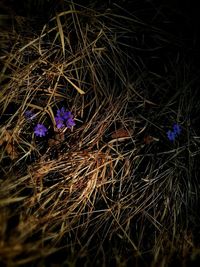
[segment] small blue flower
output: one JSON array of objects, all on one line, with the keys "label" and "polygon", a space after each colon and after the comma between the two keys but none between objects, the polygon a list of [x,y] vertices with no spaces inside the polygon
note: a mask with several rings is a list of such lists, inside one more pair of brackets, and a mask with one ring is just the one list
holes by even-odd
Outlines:
[{"label": "small blue flower", "polygon": [[182,130],[180,125],[177,123],[176,122],[173,126],[173,130],[171,131],[170,129],[167,133],[167,136],[170,141],[175,141],[175,139],[179,134],[180,136],[181,130]]},{"label": "small blue flower", "polygon": [[70,111],[66,111],[63,116],[63,119],[67,120],[73,117],[73,116]]},{"label": "small blue flower", "polygon": [[63,106],[60,110],[58,108],[57,113],[57,117],[58,117],[64,120],[69,118],[71,114],[72,113],[68,111],[67,112]]},{"label": "small blue flower", "polygon": [[176,137],[176,134],[172,131],[170,130],[167,132],[167,136],[170,141],[174,141]]},{"label": "small blue flower", "polygon": [[56,125],[58,129],[62,128],[64,126],[64,122],[63,119],[57,116],[55,118]]},{"label": "small blue flower", "polygon": [[26,119],[31,120],[35,117],[35,114],[30,110],[26,110],[24,114],[26,118]]},{"label": "small blue flower", "polygon": [[181,126],[178,124],[174,124],[173,126],[173,130],[176,135],[180,135],[181,131]]},{"label": "small blue flower", "polygon": [[36,136],[40,136],[41,137],[46,135],[47,129],[43,124],[37,124],[34,129],[34,132]]},{"label": "small blue flower", "polygon": [[66,124],[67,128],[72,128],[70,127],[75,126],[75,123],[73,118],[69,118],[66,122]]},{"label": "small blue flower", "polygon": [[70,128],[75,125],[75,124],[72,113],[69,111],[67,111],[63,106],[62,108],[57,110],[57,116],[55,118],[57,128],[59,129],[63,127],[64,127],[64,122],[65,124],[68,128]]}]

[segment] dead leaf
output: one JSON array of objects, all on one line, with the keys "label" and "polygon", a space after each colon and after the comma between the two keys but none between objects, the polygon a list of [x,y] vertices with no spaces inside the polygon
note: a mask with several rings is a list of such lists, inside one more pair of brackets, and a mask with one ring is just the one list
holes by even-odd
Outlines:
[{"label": "dead leaf", "polygon": [[132,130],[127,130],[123,128],[119,128],[121,129],[118,129],[114,132],[112,133],[111,137],[114,139],[120,138],[131,137],[132,133],[133,135],[133,130],[131,129]]}]

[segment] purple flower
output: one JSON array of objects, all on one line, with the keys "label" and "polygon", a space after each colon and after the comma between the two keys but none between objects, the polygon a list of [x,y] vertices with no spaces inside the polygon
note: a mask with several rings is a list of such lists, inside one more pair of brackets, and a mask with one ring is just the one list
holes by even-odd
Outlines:
[{"label": "purple flower", "polygon": [[64,126],[64,122],[62,118],[57,116],[55,118],[57,128],[59,129],[63,127]]},{"label": "purple flower", "polygon": [[177,136],[180,135],[181,131],[182,130],[180,125],[176,123],[173,125],[173,130],[171,131],[170,129],[167,133],[167,136],[170,141],[174,141]]},{"label": "purple flower", "polygon": [[170,130],[167,132],[167,136],[170,141],[174,141],[176,136],[176,132],[175,134],[174,132]]},{"label": "purple flower", "polygon": [[72,128],[70,127],[75,126],[75,123],[73,118],[69,118],[66,122],[66,124],[67,128]]},{"label": "purple flower", "polygon": [[34,132],[36,136],[40,136],[41,137],[46,135],[47,129],[43,124],[37,124],[34,129]]},{"label": "purple flower", "polygon": [[70,111],[66,111],[64,107],[61,107],[63,108],[57,110],[57,116],[55,117],[56,125],[58,129],[62,128],[64,126],[64,122],[68,128],[70,128],[75,125],[75,124],[72,113]]},{"label": "purple flower", "polygon": [[180,135],[181,132],[181,128],[179,124],[174,124],[173,126],[173,130],[176,135]]},{"label": "purple flower", "polygon": [[58,108],[57,113],[57,117],[59,117],[63,119],[64,120],[65,120],[71,117],[72,115],[70,111],[66,111],[64,107],[63,107],[59,110]]},{"label": "purple flower", "polygon": [[35,114],[30,110],[26,110],[24,114],[26,118],[26,119],[31,120],[35,117]]},{"label": "purple flower", "polygon": [[66,111],[63,116],[64,119],[67,120],[73,117],[73,116],[70,111]]}]

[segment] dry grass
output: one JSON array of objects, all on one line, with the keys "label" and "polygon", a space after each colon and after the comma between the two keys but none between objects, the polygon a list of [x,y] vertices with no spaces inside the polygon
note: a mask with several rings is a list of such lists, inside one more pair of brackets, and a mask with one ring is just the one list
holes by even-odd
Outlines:
[{"label": "dry grass", "polygon": [[[130,16],[112,12],[108,10],[103,13],[71,4],[69,9],[57,14],[42,30],[38,36],[26,37],[17,34],[13,36],[11,49],[1,56],[1,79],[0,102],[1,121],[0,136],[1,153],[0,222],[0,261],[8,266],[55,266],[61,262],[65,266],[83,265],[87,266],[125,266],[130,263],[140,266],[167,266],[175,260],[184,264],[199,257],[199,239],[194,237],[199,235],[198,215],[195,211],[198,207],[199,183],[198,179],[199,143],[198,121],[199,101],[194,91],[197,85],[196,78],[187,62],[173,61],[170,57],[162,64],[165,74],[150,70],[148,64],[141,54],[158,57],[157,51],[171,42],[164,33]],[[54,116],[58,107],[66,106],[75,116],[76,125],[72,130],[56,128]],[[179,139],[172,144],[167,138],[166,131],[175,122],[181,123],[182,133]],[[48,127],[48,134],[45,138],[34,137],[33,126],[40,121]],[[35,114],[34,120],[27,120],[25,114],[26,110],[32,110]],[[145,46],[140,41],[140,32],[148,37]],[[147,48],[149,42],[152,48]]]}]

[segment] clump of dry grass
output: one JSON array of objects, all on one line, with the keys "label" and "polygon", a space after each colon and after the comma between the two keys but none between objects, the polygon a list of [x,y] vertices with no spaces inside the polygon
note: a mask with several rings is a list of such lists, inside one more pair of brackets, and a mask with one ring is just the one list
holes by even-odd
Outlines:
[{"label": "clump of dry grass", "polygon": [[[61,262],[67,266],[73,263],[78,265],[80,260],[85,261],[85,265],[108,265],[112,263],[118,267],[131,262],[137,264],[151,262],[154,267],[162,261],[162,267],[170,263],[176,253],[187,261],[190,253],[193,257],[199,256],[198,243],[194,240],[191,225],[195,225],[190,216],[197,216],[191,209],[198,206],[199,185],[198,180],[199,137],[189,118],[199,106],[198,100],[192,92],[192,87],[196,85],[195,81],[191,83],[190,76],[180,85],[181,73],[177,71],[177,81],[172,75],[172,63],[170,59],[163,65],[168,77],[151,71],[147,72],[145,63],[135,55],[136,45],[140,45],[140,31],[148,31],[149,36],[157,36],[156,43],[170,42],[162,32],[157,29],[149,27],[135,18],[116,14],[108,10],[104,13],[71,4],[70,8],[56,15],[42,30],[38,37],[18,38],[7,55],[1,57],[2,63],[0,100],[1,124],[1,166],[0,213],[1,219],[0,232],[1,240],[0,245],[1,261],[11,266],[32,265],[52,265]],[[75,116],[76,126],[71,130],[67,129],[57,130],[55,122],[55,111],[62,106],[66,106]],[[180,123],[183,130],[181,137],[173,144],[166,138],[166,130],[176,121]],[[34,125],[39,122],[48,126],[48,135],[43,138],[35,137],[33,131]],[[27,120],[25,113],[28,109],[35,113],[34,120]],[[140,50],[156,53],[154,49],[144,47]],[[176,85],[176,94],[172,91]],[[58,260],[53,260],[55,254]]]}]

